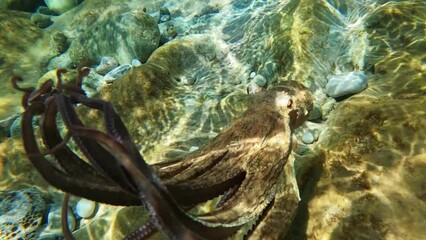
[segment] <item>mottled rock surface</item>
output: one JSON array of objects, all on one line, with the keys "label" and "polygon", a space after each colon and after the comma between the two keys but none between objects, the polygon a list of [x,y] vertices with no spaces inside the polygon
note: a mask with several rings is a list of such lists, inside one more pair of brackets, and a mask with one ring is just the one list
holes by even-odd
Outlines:
[{"label": "mottled rock surface", "polygon": [[36,188],[29,188],[25,189],[22,189],[18,191],[12,191],[0,192],[0,239],[7,239],[15,240],[23,239],[36,239],[37,235],[40,231],[43,223],[43,217],[46,205],[42,197],[42,193]]},{"label": "mottled rock surface", "polygon": [[12,89],[10,82],[11,76],[15,74],[21,76],[25,80],[24,83],[29,85],[34,84],[44,71],[47,63],[51,58],[61,53],[67,48],[66,41],[63,35],[56,31],[48,32],[41,29],[31,22],[29,14],[15,11],[0,11],[0,84],[3,86],[0,90],[0,120],[20,111],[20,101],[21,93]]},{"label": "mottled rock surface", "polygon": [[[137,4],[133,2],[124,3],[120,1],[119,3],[107,3],[103,1],[85,1],[76,8],[60,16],[52,27],[54,29],[62,29],[66,35],[73,39],[69,51],[70,56],[73,62],[77,64],[83,60],[87,60],[93,63],[98,63],[103,56],[110,56],[116,58],[120,64],[129,64],[134,57],[145,62],[152,52],[158,47],[160,36],[159,30],[155,19],[144,13],[142,4]],[[96,8],[96,11],[92,10]]]}]

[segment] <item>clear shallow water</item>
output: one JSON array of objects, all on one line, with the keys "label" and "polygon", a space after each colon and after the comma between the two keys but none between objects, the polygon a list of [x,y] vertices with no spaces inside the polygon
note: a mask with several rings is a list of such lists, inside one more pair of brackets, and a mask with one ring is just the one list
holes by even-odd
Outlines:
[{"label": "clear shallow water", "polygon": [[[337,103],[331,112],[317,123],[308,123],[305,129],[314,126],[322,131],[317,144],[308,146],[312,155],[301,155],[300,185],[305,189],[295,222],[287,239],[344,239],[348,236],[354,239],[419,239],[424,235],[426,183],[422,173],[426,165],[424,129],[426,123],[424,116],[426,55],[425,20],[426,7],[424,1],[198,1],[150,1],[144,5],[150,12],[165,4],[171,12],[179,35],[175,40],[154,52],[147,64],[154,66],[150,70],[107,87],[101,94],[115,104],[147,159],[152,162],[187,153],[192,146],[200,147],[247,107],[245,91],[251,71],[263,75],[271,86],[281,81],[294,79],[309,86],[318,104],[323,105],[329,100],[324,90],[328,76],[352,71],[365,71],[369,80],[369,86],[365,91]],[[45,64],[56,54],[49,49],[49,32],[26,26],[24,22],[14,25],[3,20],[0,25],[4,30],[0,39],[0,51],[3,62],[0,67],[0,81],[4,87],[0,91],[0,120],[20,113],[20,94],[10,88],[9,79],[13,73],[24,77],[28,85],[36,84],[39,77],[47,71]],[[0,149],[0,190],[19,189],[23,187],[35,185],[53,192],[33,169],[24,156],[19,137],[3,137]],[[138,78],[160,76],[168,80],[196,78],[195,85],[178,84],[160,96],[125,99],[119,92],[134,91],[136,96],[145,93],[135,88]],[[63,31],[72,37],[74,23],[81,23],[77,14],[91,9],[108,8],[109,2],[99,4],[95,2],[80,5],[74,12],[60,16],[49,29]],[[95,220],[91,229],[102,236],[106,225],[103,220]],[[179,55],[184,46],[195,51]],[[161,71],[156,65],[174,74],[156,74]],[[121,235],[110,234],[111,239],[120,239]],[[195,61],[185,61],[189,55],[194,56]],[[79,236],[88,236],[87,230],[82,230]],[[205,38],[194,37],[194,34],[205,34]],[[205,10],[208,5],[214,8],[210,12]]]}]

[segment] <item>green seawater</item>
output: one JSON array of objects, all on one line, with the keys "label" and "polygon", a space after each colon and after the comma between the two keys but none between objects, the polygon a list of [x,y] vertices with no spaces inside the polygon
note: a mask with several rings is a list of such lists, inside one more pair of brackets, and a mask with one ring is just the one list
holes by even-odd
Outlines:
[{"label": "green seawater", "polygon": [[[62,63],[70,70],[66,78],[72,79],[76,77],[77,53],[105,51],[119,59],[133,58],[146,59],[141,67],[135,67],[130,74],[98,90],[95,96],[111,101],[125,123],[148,163],[159,162],[184,155],[204,145],[245,111],[251,102],[246,89],[252,81],[251,75],[261,75],[267,80],[265,89],[287,80],[297,80],[309,87],[323,116],[308,122],[295,132],[295,137],[299,143],[296,158],[296,172],[302,199],[286,239],[423,239],[426,234],[426,91],[426,2],[422,0],[401,1],[367,0],[274,0],[159,0],[117,1],[86,0],[65,13],[52,15],[50,25],[41,28],[33,15],[38,6],[22,6],[10,3],[19,1],[6,0],[0,4],[0,189],[0,210],[4,192],[35,186],[49,195],[46,203],[56,207],[60,203],[63,193],[48,184],[31,165],[23,149],[18,117],[22,114],[22,93],[12,88],[11,76],[22,76],[22,86],[37,86],[46,79],[55,78],[54,70],[57,62]],[[74,234],[77,239],[121,239],[146,221],[147,215],[142,207],[125,208],[101,205],[95,218],[80,221]],[[368,78],[368,88],[349,97],[334,99],[326,95],[325,88],[330,76],[350,72],[363,72]],[[153,41],[156,45],[156,49],[139,57],[125,51],[132,33],[138,34],[151,27],[170,37],[166,44],[160,43],[160,34]],[[154,18],[154,25],[143,25],[133,31],[118,23],[120,13],[128,17],[149,14]],[[99,114],[93,111],[81,109],[83,120],[94,126],[102,125]],[[304,132],[311,129],[319,130],[319,139],[312,144],[303,144],[301,138]],[[158,21],[161,7],[168,7],[172,20]],[[114,42],[101,32],[104,25],[113,28]],[[12,239],[1,230],[0,239]],[[74,196],[70,206],[74,207],[79,198]],[[41,222],[38,229],[43,230],[47,225]],[[5,214],[2,209],[0,213],[0,223]],[[91,63],[94,68],[99,64],[99,60]]]}]

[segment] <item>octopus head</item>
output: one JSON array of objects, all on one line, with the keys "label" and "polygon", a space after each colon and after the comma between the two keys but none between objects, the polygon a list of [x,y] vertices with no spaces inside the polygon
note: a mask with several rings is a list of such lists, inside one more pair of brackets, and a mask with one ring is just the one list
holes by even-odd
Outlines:
[{"label": "octopus head", "polygon": [[313,107],[313,100],[312,96],[310,92],[305,86],[298,82],[294,81],[286,81],[276,86],[272,90],[276,91],[275,100],[275,105],[279,111],[289,115],[290,117],[290,126],[294,129],[300,126],[307,118]]}]

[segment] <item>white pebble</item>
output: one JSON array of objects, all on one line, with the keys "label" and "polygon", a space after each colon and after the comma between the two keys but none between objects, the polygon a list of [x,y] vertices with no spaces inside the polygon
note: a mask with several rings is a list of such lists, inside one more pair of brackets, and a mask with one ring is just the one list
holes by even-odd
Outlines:
[{"label": "white pebble", "polygon": [[134,59],[131,61],[131,65],[134,67],[137,67],[142,65],[142,64],[138,59]]},{"label": "white pebble", "polygon": [[83,218],[89,218],[93,217],[96,209],[96,202],[88,200],[83,198],[84,199],[80,199],[76,205],[76,214]]},{"label": "white pebble", "polygon": [[250,78],[254,78],[256,75],[256,73],[255,72],[251,72],[249,76]]},{"label": "white pebble", "polygon": [[189,152],[193,152],[199,149],[199,147],[195,146],[191,146],[189,150]]},{"label": "white pebble", "polygon": [[310,144],[314,142],[315,139],[313,134],[309,131],[307,131],[303,134],[302,138],[302,142],[306,144]]}]

